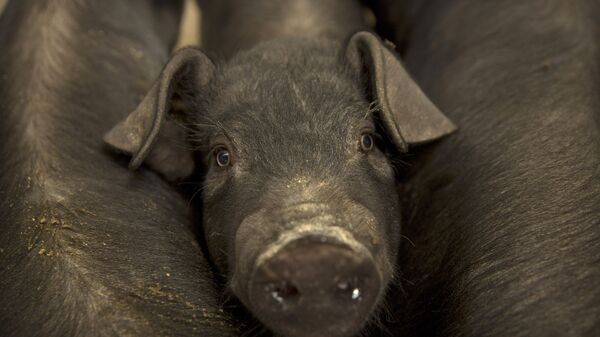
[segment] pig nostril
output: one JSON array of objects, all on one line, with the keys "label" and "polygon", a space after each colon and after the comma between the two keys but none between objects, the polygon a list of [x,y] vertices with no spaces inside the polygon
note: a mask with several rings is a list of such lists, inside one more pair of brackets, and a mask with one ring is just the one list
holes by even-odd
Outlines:
[{"label": "pig nostril", "polygon": [[356,279],[351,281],[346,281],[337,283],[337,289],[339,294],[344,298],[349,299],[353,301],[362,301],[362,293],[360,289],[357,285],[358,283]]},{"label": "pig nostril", "polygon": [[351,298],[354,300],[361,300],[360,294],[360,290],[358,288],[354,288],[352,292],[352,294]]},{"label": "pig nostril", "polygon": [[285,303],[284,302],[296,299],[299,295],[299,291],[297,287],[291,283],[286,281],[283,281],[278,283],[272,283],[265,286],[265,289],[270,295],[274,300],[281,304]]}]

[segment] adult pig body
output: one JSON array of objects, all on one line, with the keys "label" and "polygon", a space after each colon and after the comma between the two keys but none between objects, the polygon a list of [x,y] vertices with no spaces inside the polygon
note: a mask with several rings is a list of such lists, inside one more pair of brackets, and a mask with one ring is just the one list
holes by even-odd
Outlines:
[{"label": "adult pig body", "polygon": [[128,172],[106,152],[101,140],[103,133],[135,106],[166,60],[176,37],[180,3],[171,1],[38,1],[21,0],[8,2],[0,21],[0,115],[0,173],[0,336],[117,336],[182,335],[222,336],[233,335],[236,329],[219,307],[208,268],[189,226],[185,201],[155,174],[144,170],[136,174]]},{"label": "adult pig body", "polygon": [[283,2],[276,2],[265,0],[254,1],[250,2],[241,0],[220,1],[216,0],[198,0],[203,12],[203,21],[202,34],[203,45],[209,52],[226,57],[230,57],[241,50],[246,50],[262,42],[278,38],[297,36],[319,38],[328,37],[343,40],[355,32],[366,29],[366,25],[361,7],[358,1],[322,0],[295,0]]},{"label": "adult pig body", "polygon": [[443,1],[381,1],[376,5],[381,25],[399,45],[405,46],[406,64],[435,103],[462,127],[460,132],[418,159],[411,185],[412,201],[405,233],[415,245],[405,245],[401,254],[408,304],[421,313],[400,323],[410,334],[458,336],[593,336],[600,332],[600,23],[600,4],[596,1]]}]

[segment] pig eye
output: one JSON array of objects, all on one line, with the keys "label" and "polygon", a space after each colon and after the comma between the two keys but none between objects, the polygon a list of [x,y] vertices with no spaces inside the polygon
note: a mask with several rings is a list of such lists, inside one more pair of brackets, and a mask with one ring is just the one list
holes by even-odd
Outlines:
[{"label": "pig eye", "polygon": [[219,148],[215,150],[215,157],[217,164],[221,167],[225,167],[230,165],[231,163],[231,155],[228,149],[224,148]]},{"label": "pig eye", "polygon": [[374,146],[374,141],[373,136],[369,133],[365,133],[361,135],[360,143],[361,147],[361,149],[366,152],[367,152],[372,150]]}]

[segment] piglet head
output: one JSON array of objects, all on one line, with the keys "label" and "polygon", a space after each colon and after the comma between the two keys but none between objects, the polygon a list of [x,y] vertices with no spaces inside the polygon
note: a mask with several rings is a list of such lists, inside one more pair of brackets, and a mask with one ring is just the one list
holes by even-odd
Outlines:
[{"label": "piglet head", "polygon": [[393,275],[400,234],[400,209],[393,161],[410,146],[435,140],[452,132],[455,127],[426,97],[406,72],[395,54],[373,34],[360,31],[343,44],[328,40],[285,39],[268,42],[236,56],[218,67],[198,49],[185,49],[174,56],[137,110],[105,136],[105,141],[114,148],[132,155],[131,168],[136,168],[144,162],[171,180],[189,175],[194,169],[201,170],[204,178],[201,193],[205,239],[214,263],[228,275],[229,289],[267,326],[283,336],[349,336],[358,332],[374,313]]}]

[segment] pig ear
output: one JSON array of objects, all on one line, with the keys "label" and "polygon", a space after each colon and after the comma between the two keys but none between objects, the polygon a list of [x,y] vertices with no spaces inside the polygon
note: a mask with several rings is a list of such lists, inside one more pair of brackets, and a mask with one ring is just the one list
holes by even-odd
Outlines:
[{"label": "pig ear", "polygon": [[207,86],[214,71],[214,66],[210,59],[197,49],[191,48],[186,48],[177,52],[166,65],[158,79],[136,109],[124,120],[117,125],[104,136],[104,142],[114,149],[132,155],[129,168],[135,170],[144,162],[157,171],[161,172],[169,181],[189,176],[194,168],[193,154],[187,143],[186,131],[174,120],[173,110],[177,105],[185,109],[193,106],[193,96]]},{"label": "pig ear", "polygon": [[456,130],[454,125],[426,96],[406,71],[397,56],[376,36],[368,32],[358,32],[350,38],[346,51],[346,55],[351,64],[362,73],[368,74],[373,96],[378,102],[380,107],[380,118],[395,145],[403,152],[407,151],[409,145],[425,143],[442,137]]}]

